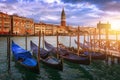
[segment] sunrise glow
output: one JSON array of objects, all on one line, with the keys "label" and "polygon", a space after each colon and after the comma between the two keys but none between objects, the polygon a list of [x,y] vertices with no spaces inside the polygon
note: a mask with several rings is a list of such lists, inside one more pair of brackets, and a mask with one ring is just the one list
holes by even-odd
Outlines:
[{"label": "sunrise glow", "polygon": [[120,20],[115,20],[110,22],[111,24],[111,29],[116,30],[120,30]]}]

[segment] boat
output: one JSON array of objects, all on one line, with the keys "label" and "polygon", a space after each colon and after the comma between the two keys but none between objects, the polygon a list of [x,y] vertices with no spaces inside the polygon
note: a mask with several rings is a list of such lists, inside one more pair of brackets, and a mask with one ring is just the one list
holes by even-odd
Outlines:
[{"label": "boat", "polygon": [[[65,60],[70,62],[78,64],[89,65],[90,64],[90,60],[89,57],[83,56],[79,56],[76,54],[72,52],[67,50],[68,49],[60,48],[59,46],[58,50],[58,54],[60,58],[61,57]],[[56,54],[57,50],[57,48],[56,48],[52,45],[49,43],[45,41],[45,47],[50,51],[55,54]]]},{"label": "boat", "polygon": [[75,43],[81,47],[83,49],[82,54],[87,55],[85,56],[90,56],[91,54],[91,58],[94,60],[105,60],[106,58],[106,54],[102,53],[103,52],[93,51],[89,50],[90,46],[91,45],[83,45],[82,43],[78,43],[75,39]]},{"label": "boat", "polygon": [[17,63],[23,67],[24,67],[29,70],[35,73],[38,73],[39,75],[39,70],[38,61],[32,57],[31,53],[29,53],[31,52],[24,49],[17,44],[13,41],[12,42],[11,48],[13,55],[13,57],[16,63]]},{"label": "boat", "polygon": [[75,44],[79,44],[79,45],[81,49],[81,52],[83,50],[84,51],[88,51],[90,47],[90,45],[88,45],[78,42],[75,40],[74,39]]},{"label": "boat", "polygon": [[[50,67],[55,69],[60,70],[62,71],[63,69],[63,64],[62,60],[58,59],[51,55],[50,55],[49,51],[46,50],[42,48],[40,48],[40,58],[41,56],[40,60],[46,65]],[[32,53],[37,55],[38,51],[37,53],[38,49],[38,46],[34,43],[31,41],[30,42],[31,50],[34,52]],[[43,55],[47,55],[47,57],[43,57]]]}]

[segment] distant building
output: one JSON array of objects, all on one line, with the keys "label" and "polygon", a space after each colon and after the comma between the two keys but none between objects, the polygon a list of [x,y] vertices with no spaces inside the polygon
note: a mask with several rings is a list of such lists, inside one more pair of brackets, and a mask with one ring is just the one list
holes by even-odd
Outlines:
[{"label": "distant building", "polygon": [[111,29],[111,23],[110,25],[108,21],[106,24],[104,23],[99,22],[97,25],[98,30],[99,28],[104,29],[109,28],[107,29]]},{"label": "distant building", "polygon": [[12,25],[12,30],[13,34],[19,35],[23,35],[27,34],[32,35],[34,34],[34,21],[32,19],[24,17],[21,17],[17,15],[11,15]]},{"label": "distant building", "polygon": [[43,32],[47,35],[55,35],[58,31],[59,34],[63,35],[68,33],[66,23],[66,17],[65,12],[63,7],[61,14],[61,24],[60,25],[50,24],[41,22],[39,23],[35,23],[35,34],[38,34],[39,31]]},{"label": "distant building", "polygon": [[36,34],[40,33],[38,32],[41,31],[41,33],[45,33],[46,31],[46,30],[50,33],[52,33],[51,29],[52,31],[52,28],[50,26],[48,30],[47,27],[48,25],[44,23],[40,22],[41,23],[36,23],[34,24],[35,28],[35,34]]},{"label": "distant building", "polygon": [[0,13],[0,34],[9,34],[9,33],[11,30],[11,19],[9,15],[5,13],[1,12]]},{"label": "distant building", "polygon": [[69,33],[65,30],[67,29],[62,28],[58,25],[50,24],[39,22],[41,23],[35,23],[35,34],[38,35],[38,33],[40,30],[42,34],[44,31],[45,35],[56,35],[57,31],[59,34],[64,34]]}]

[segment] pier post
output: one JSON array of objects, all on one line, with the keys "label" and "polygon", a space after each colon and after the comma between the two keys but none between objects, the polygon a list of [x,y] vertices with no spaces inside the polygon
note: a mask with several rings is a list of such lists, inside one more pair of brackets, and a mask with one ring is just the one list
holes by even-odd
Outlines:
[{"label": "pier post", "polygon": [[100,53],[101,45],[101,28],[99,26],[99,51]]},{"label": "pier post", "polygon": [[88,46],[88,50],[89,52],[90,40],[90,36],[88,31],[87,33],[87,38]]},{"label": "pier post", "polygon": [[95,40],[96,42],[96,27],[94,30],[94,37],[93,35],[94,39],[94,46],[93,44],[94,50],[93,50],[95,54],[95,46],[96,48],[95,44],[96,46]]},{"label": "pier post", "polygon": [[69,48],[71,48],[71,35],[70,33],[69,40]]},{"label": "pier post", "polygon": [[90,64],[92,60],[91,55],[91,50],[90,52],[89,46],[91,46],[91,32],[87,34],[89,35],[88,38],[88,43],[89,41],[88,49],[90,62]]},{"label": "pier post", "polygon": [[27,51],[27,32],[26,30],[25,41],[25,47]]},{"label": "pier post", "polygon": [[57,58],[60,58],[58,49],[59,41],[58,30],[57,32]]},{"label": "pier post", "polygon": [[43,34],[42,45],[44,50],[44,32],[41,34]]},{"label": "pier post", "polygon": [[[118,32],[116,30],[116,38],[117,50],[119,53],[119,47],[118,36]],[[119,63],[119,57],[117,57],[117,63]]]},{"label": "pier post", "polygon": [[39,35],[38,48],[38,53],[37,57],[38,63],[38,68],[40,72],[40,46],[41,42],[40,44],[41,40],[41,31],[39,31]]},{"label": "pier post", "polygon": [[115,63],[114,60],[115,58],[112,54],[111,59],[111,64],[113,65]]},{"label": "pier post", "polygon": [[91,30],[89,36],[90,34],[90,49],[91,47],[90,51],[92,51],[92,43],[91,34],[92,36],[91,32]]},{"label": "pier post", "polygon": [[77,34],[78,32],[77,39],[78,44],[77,47],[78,50],[77,53],[79,56],[79,50],[80,44],[79,46],[80,41],[79,38],[80,40],[79,34],[80,30],[79,29],[79,25],[78,27],[78,31]]},{"label": "pier post", "polygon": [[118,65],[120,62],[120,57],[118,57]]},{"label": "pier post", "polygon": [[90,30],[89,36],[90,36],[89,40],[90,42],[90,47],[89,52],[90,64],[92,60],[91,52],[92,54],[92,38],[91,37],[93,36],[91,36],[92,34]]},{"label": "pier post", "polygon": [[[108,32],[108,28],[106,26],[105,30],[106,34],[106,46],[105,50],[106,56],[106,62],[108,62],[108,52],[109,46],[109,42],[108,35],[109,37]],[[111,55],[110,54],[110,56],[111,56]]]},{"label": "pier post", "polygon": [[83,43],[83,47],[84,51],[85,49],[84,45],[85,47],[85,41],[86,37],[84,32],[84,39]]},{"label": "pier post", "polygon": [[[120,53],[120,41],[118,41],[118,45],[119,55]],[[120,55],[118,58],[118,63],[120,63]]]},{"label": "pier post", "polygon": [[8,59],[7,57],[8,63],[8,73],[10,73],[10,62],[11,64],[10,59],[11,56],[10,51],[10,34],[7,38],[7,55]]},{"label": "pier post", "polygon": [[7,36],[7,59],[8,61],[9,55],[9,49],[8,45],[9,41],[8,40],[9,40]]}]

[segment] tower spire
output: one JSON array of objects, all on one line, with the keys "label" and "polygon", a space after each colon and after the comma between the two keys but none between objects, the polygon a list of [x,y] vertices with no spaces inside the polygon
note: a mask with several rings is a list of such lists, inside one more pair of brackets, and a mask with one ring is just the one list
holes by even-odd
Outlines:
[{"label": "tower spire", "polygon": [[61,26],[65,27],[66,25],[66,17],[64,9],[64,7],[63,7],[61,15]]}]

